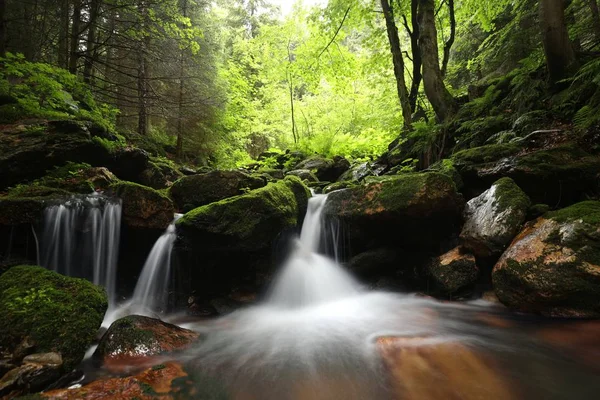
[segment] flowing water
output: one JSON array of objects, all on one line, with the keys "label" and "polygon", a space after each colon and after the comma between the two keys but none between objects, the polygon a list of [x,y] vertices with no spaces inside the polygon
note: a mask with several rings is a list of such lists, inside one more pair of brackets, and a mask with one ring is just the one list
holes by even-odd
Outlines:
[{"label": "flowing water", "polygon": [[73,197],[62,203],[48,206],[44,211],[43,232],[39,242],[40,247],[39,256],[41,265],[64,275],[85,278],[105,288],[109,297],[109,303],[114,305],[116,297],[116,278],[121,222],[121,201],[97,194]]}]

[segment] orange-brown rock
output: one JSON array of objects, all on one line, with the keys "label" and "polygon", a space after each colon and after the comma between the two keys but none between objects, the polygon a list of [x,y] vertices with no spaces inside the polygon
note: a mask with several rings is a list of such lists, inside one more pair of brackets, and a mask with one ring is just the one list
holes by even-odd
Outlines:
[{"label": "orange-brown rock", "polygon": [[431,260],[426,267],[428,276],[432,279],[435,287],[442,292],[448,294],[456,293],[460,290],[468,287],[474,285],[478,277],[479,271],[476,262],[475,257],[471,254],[464,252],[461,247],[457,247],[442,255]]}]

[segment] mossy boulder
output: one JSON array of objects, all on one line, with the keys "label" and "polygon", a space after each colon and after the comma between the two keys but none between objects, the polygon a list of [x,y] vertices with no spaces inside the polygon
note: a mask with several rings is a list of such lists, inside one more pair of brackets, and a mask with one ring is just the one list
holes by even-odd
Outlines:
[{"label": "mossy boulder", "polygon": [[546,146],[542,144],[536,144],[533,148],[528,145],[513,143],[483,146],[458,152],[453,155],[452,160],[463,180],[469,197],[473,197],[481,193],[494,182],[502,177],[511,177],[535,203],[569,205],[585,199],[591,194],[600,192],[600,158],[574,143],[566,143]]},{"label": "mossy boulder", "polygon": [[349,181],[359,182],[363,180],[368,176],[373,175],[373,171],[369,163],[365,162],[364,163],[360,163],[352,165],[351,167],[338,178],[338,182]]},{"label": "mossy boulder", "polygon": [[356,184],[350,181],[339,181],[341,182],[337,182],[331,183],[324,187],[322,191],[325,194],[327,194],[334,191],[342,189],[351,188],[355,186],[356,186]]},{"label": "mossy boulder", "polygon": [[600,317],[600,201],[585,201],[557,211],[548,213],[534,221],[529,222],[504,253],[494,268],[492,274],[494,289],[501,302],[513,309],[555,317]]},{"label": "mossy boulder", "polygon": [[246,191],[260,188],[266,186],[266,181],[263,177],[258,177],[239,171],[231,171],[217,170],[205,174],[188,176],[182,178],[175,182],[170,189],[170,194],[173,199],[177,209],[186,212],[198,207],[203,206],[221,200],[242,194]]},{"label": "mossy boulder", "polygon": [[479,196],[470,200],[466,205],[463,214],[465,222],[460,237],[465,247],[479,257],[487,257],[500,254],[517,234],[525,221],[530,204],[528,196],[509,178],[502,178],[494,183],[491,187]]},{"label": "mossy boulder", "polygon": [[287,176],[295,176],[308,183],[312,183],[320,181],[319,180],[315,174],[309,170],[307,169],[296,169],[286,173]]},{"label": "mossy boulder", "polygon": [[154,356],[166,352],[184,349],[198,339],[199,334],[193,331],[152,318],[136,315],[132,315],[119,319],[113,323],[102,337],[92,357],[96,360],[101,361],[105,368],[110,368],[115,365],[122,365],[124,361],[132,361],[136,359]]},{"label": "mossy boulder", "polygon": [[345,172],[350,168],[350,164],[344,157],[337,156],[332,159],[328,159],[320,156],[313,156],[298,163],[294,168],[296,170],[308,170],[314,174],[319,180],[324,181],[334,182]]},{"label": "mossy boulder", "polygon": [[0,326],[0,347],[12,352],[27,337],[34,343],[35,352],[59,352],[64,360],[64,371],[68,371],[79,363],[88,347],[92,343],[101,324],[107,307],[107,296],[103,289],[83,279],[66,277],[41,267],[33,266],[15,266],[0,276],[0,307],[3,322]]},{"label": "mossy boulder", "polygon": [[308,189],[297,179],[288,178],[274,183],[270,183],[265,187],[251,191],[245,194],[229,198],[197,208],[185,214],[176,224],[181,235],[195,238],[194,243],[202,243],[203,247],[215,251],[231,250],[238,251],[254,251],[271,248],[274,240],[281,231],[298,226],[300,208],[306,209],[305,201],[309,198]]},{"label": "mossy boulder", "polygon": [[122,215],[125,223],[130,227],[137,228],[160,229],[164,229],[171,223],[175,210],[172,201],[164,194],[152,188],[130,182],[121,181],[111,185],[110,189],[114,195],[122,199]]},{"label": "mossy boulder", "polygon": [[427,264],[425,269],[427,276],[431,279],[434,289],[439,291],[443,294],[450,295],[473,286],[477,280],[479,272],[476,262],[475,257],[467,252],[462,247],[457,247],[442,255],[434,258]]},{"label": "mossy boulder", "polygon": [[428,245],[453,232],[457,228],[462,204],[462,200],[450,178],[445,175],[437,173],[414,173],[387,177],[382,180],[330,193],[324,210],[326,217],[342,222],[347,229],[352,246],[358,247],[374,241],[379,245],[391,244],[398,245]]},{"label": "mossy boulder", "polygon": [[33,224],[40,221],[45,205],[43,199],[37,198],[22,198],[0,197],[0,225],[14,226],[21,224]]},{"label": "mossy boulder", "polygon": [[169,187],[176,181],[184,176],[182,172],[178,169],[172,161],[164,158],[154,157],[150,157],[147,167],[140,173],[139,183],[157,189],[164,189]]}]

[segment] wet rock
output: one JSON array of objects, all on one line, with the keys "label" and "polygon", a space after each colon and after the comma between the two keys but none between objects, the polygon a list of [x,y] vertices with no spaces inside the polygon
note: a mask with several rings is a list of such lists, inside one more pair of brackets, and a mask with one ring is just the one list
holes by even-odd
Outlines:
[{"label": "wet rock", "polygon": [[427,246],[436,242],[456,229],[462,204],[461,196],[456,192],[454,183],[447,176],[437,173],[421,173],[386,177],[380,181],[330,193],[324,211],[325,215],[329,218],[343,223],[349,236],[351,246],[359,247],[374,242],[383,247],[405,245]]},{"label": "wet rock", "polygon": [[295,166],[295,170],[308,170],[314,174],[319,180],[324,181],[334,182],[345,172],[350,168],[350,163],[345,158],[337,156],[332,159],[328,159],[318,156],[313,156],[301,162]]},{"label": "wet rock", "polygon": [[141,183],[140,177],[144,171],[148,166],[150,158],[149,154],[145,150],[135,147],[128,146],[130,147],[119,148],[113,151],[110,155],[109,160],[105,162],[105,166],[109,168],[112,171],[121,179],[138,183]]},{"label": "wet rock", "polygon": [[164,353],[187,348],[200,337],[198,333],[152,318],[136,315],[132,315],[115,321],[109,328],[100,341],[94,354],[93,358],[102,362],[105,367],[113,367],[121,363],[125,364],[134,360],[158,355]]},{"label": "wet rock", "polygon": [[[34,198],[16,198],[0,197],[0,225],[13,226],[21,224],[32,224],[40,221],[45,207],[44,201],[42,199]],[[64,196],[69,195],[65,193]]]},{"label": "wet rock", "polygon": [[479,272],[475,258],[472,254],[467,253],[460,247],[456,247],[448,252],[431,260],[426,267],[426,273],[431,278],[436,289],[440,290],[443,294],[453,294],[467,288],[471,287],[476,283]]},{"label": "wet rock", "polygon": [[307,188],[295,177],[286,177],[286,179],[249,192],[243,195],[229,198],[194,209],[183,216],[177,223],[177,228],[181,234],[196,243],[203,243],[206,249],[210,251],[254,251],[264,249],[270,249],[273,242],[279,233],[286,229],[297,226],[301,209],[306,209],[306,203],[310,195]]},{"label": "wet rock", "polygon": [[226,171],[218,170],[203,174],[184,177],[175,182],[169,191],[174,201],[177,208],[186,212],[198,207],[206,205],[227,198],[242,194],[246,191],[260,188],[266,186],[266,181],[262,178],[253,176],[240,171]]},{"label": "wet rock", "polygon": [[278,179],[276,180],[283,179],[285,176],[284,171],[281,169],[262,169],[258,172],[260,172],[269,176],[274,179]]},{"label": "wet rock", "polygon": [[349,270],[361,277],[367,277],[380,274],[387,270],[393,269],[397,269],[400,263],[399,258],[400,254],[397,250],[390,248],[378,248],[358,254],[350,259],[347,266]]},{"label": "wet rock", "polygon": [[342,189],[350,188],[356,186],[353,182],[349,181],[341,181],[339,182],[331,183],[324,187],[322,191],[325,194],[327,194],[334,191]]},{"label": "wet rock", "polygon": [[353,181],[358,182],[362,181],[365,177],[373,175],[373,171],[368,162],[363,162],[365,163],[361,163],[353,165],[345,172],[338,178],[338,182],[347,181]]},{"label": "wet rock", "polygon": [[574,143],[548,144],[548,135],[546,135],[543,142],[530,145],[513,143],[483,146],[457,152],[452,157],[454,165],[462,177],[469,196],[477,196],[497,180],[503,177],[510,177],[530,198],[535,203],[568,205],[587,198],[590,193],[598,193],[600,189],[599,184],[600,158]]},{"label": "wet rock", "polygon": [[286,173],[286,175],[296,176],[302,180],[306,182],[318,182],[319,180],[314,173],[307,169],[296,169]]},{"label": "wet rock", "polygon": [[166,159],[151,157],[145,169],[140,173],[139,182],[144,185],[156,189],[164,189],[171,186],[176,181],[185,175],[176,167],[174,163]]},{"label": "wet rock", "polygon": [[124,221],[129,227],[137,228],[160,229],[165,229],[171,222],[175,211],[172,202],[167,196],[156,190],[145,186],[130,182],[122,181],[111,185],[111,189],[114,194],[122,199],[122,213]]},{"label": "wet rock", "polygon": [[504,253],[493,270],[492,277],[495,291],[502,303],[513,309],[556,317],[600,317],[600,202],[586,201],[555,212],[551,212],[527,224]]},{"label": "wet rock", "polygon": [[510,178],[502,178],[496,182],[487,190],[479,196],[470,200],[466,205],[463,214],[465,222],[460,237],[464,246],[474,254],[480,257],[487,257],[500,254],[517,234],[525,220],[530,203],[529,198]]},{"label": "wet rock", "polygon": [[40,267],[28,266],[15,266],[0,276],[0,307],[3,315],[0,327],[0,347],[13,351],[27,336],[34,343],[36,352],[59,352],[64,361],[64,371],[72,368],[82,359],[85,352],[94,339],[96,332],[100,326],[107,307],[107,298],[104,290],[85,280],[63,276]]}]

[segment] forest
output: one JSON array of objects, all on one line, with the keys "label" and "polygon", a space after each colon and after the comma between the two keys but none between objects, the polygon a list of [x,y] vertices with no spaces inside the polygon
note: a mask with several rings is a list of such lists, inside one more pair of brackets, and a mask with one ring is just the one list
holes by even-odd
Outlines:
[{"label": "forest", "polygon": [[440,400],[580,400],[597,398],[600,388],[600,14],[596,0],[0,0],[0,400],[187,400]]}]

